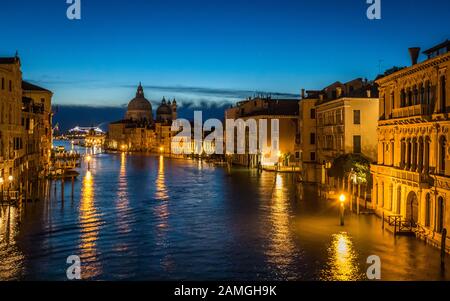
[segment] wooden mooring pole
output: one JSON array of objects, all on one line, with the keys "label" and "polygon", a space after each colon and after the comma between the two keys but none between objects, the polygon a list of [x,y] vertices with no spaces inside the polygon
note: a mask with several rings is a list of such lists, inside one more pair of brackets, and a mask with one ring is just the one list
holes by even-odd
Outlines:
[{"label": "wooden mooring pole", "polygon": [[441,245],[441,267],[444,268],[445,266],[445,261],[446,249],[446,245],[447,229],[444,228],[442,232]]}]

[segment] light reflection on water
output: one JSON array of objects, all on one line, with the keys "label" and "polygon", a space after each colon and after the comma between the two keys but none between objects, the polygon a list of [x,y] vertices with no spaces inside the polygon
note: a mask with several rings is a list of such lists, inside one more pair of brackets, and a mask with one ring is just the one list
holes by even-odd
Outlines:
[{"label": "light reflection on water", "polygon": [[[52,199],[18,207],[0,207],[0,279],[12,279],[65,280],[66,258],[71,255],[81,255],[83,279],[178,280],[364,280],[367,256],[378,255],[382,259],[382,280],[402,280],[449,279],[448,272],[441,274],[439,267],[439,251],[411,238],[394,236],[381,230],[379,219],[371,216],[346,216],[346,227],[340,227],[336,204],[317,200],[315,188],[307,185],[298,190],[292,176],[279,173],[262,173],[236,168],[229,175],[225,169],[194,161],[168,159],[160,157],[124,154],[97,155],[93,158],[90,172],[82,168],[80,178],[75,182],[73,202],[69,205],[61,200],[61,183],[57,181],[56,190],[51,192]],[[66,181],[64,191],[65,199],[71,200],[71,181]]]},{"label": "light reflection on water", "polygon": [[270,240],[267,249],[265,253],[270,263],[276,267],[276,272],[278,276],[285,280],[288,280],[290,276],[286,273],[295,259],[295,248],[291,234],[289,219],[289,195],[288,186],[285,182],[286,179],[280,174],[276,174],[275,177],[271,201],[269,205],[269,222],[272,228],[269,235]]},{"label": "light reflection on water", "polygon": [[358,264],[358,255],[351,240],[351,238],[345,231],[337,234],[332,235],[331,244],[328,250],[329,258],[327,263],[327,267],[323,270],[321,279],[324,280],[343,281],[362,280],[363,277]]},{"label": "light reflection on water", "polygon": [[81,261],[83,262],[82,277],[87,278],[92,278],[101,274],[101,266],[98,260],[98,252],[97,248],[99,229],[102,223],[99,216],[98,210],[95,205],[94,178],[91,171],[87,171],[82,181],[81,195],[82,195],[80,202],[80,215],[81,235],[80,239]]},{"label": "light reflection on water", "polygon": [[18,224],[20,217],[20,213],[18,208],[9,206],[0,206],[0,279],[14,279],[16,275],[21,274],[23,269],[23,264],[24,256],[17,245],[15,240],[18,233]]}]

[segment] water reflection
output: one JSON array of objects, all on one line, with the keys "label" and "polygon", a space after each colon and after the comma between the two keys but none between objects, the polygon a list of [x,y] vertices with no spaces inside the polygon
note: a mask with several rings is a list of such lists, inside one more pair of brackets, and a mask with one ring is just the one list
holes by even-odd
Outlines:
[{"label": "water reflection", "polygon": [[439,251],[411,237],[394,237],[382,229],[378,217],[349,215],[345,227],[340,227],[335,206],[317,198],[317,189],[305,185],[303,201],[295,198],[297,185],[289,174],[250,171],[246,169],[235,168],[230,177],[224,169],[206,164],[199,170],[197,161],[174,160],[162,157],[125,154],[121,156],[107,154],[96,156],[90,172],[86,172],[86,164],[81,167],[79,180],[75,181],[75,195],[73,205],[61,208],[60,193],[52,192],[56,185],[50,186],[52,198],[23,206],[20,214],[15,207],[0,207],[0,279],[49,280],[67,280],[64,268],[67,256],[78,253],[82,260],[82,279],[116,280],[181,280],[352,280],[365,279],[366,257],[373,254],[379,255],[383,263],[382,280],[424,280],[450,279],[448,269],[445,276],[440,275]]},{"label": "water reflection", "polygon": [[[126,154],[122,151],[120,161],[120,166],[118,183],[117,196],[116,208],[117,212],[117,219],[118,229],[119,233],[124,234],[129,233],[131,230],[129,223],[129,217],[127,216],[127,212],[129,208],[128,181],[127,183],[127,159]],[[125,246],[120,246],[120,250],[125,250],[128,248]]]},{"label": "water reflection", "polygon": [[333,235],[330,247],[328,249],[328,257],[327,268],[323,271],[322,280],[341,281],[350,281],[362,279],[362,276],[358,264],[358,255],[348,234],[343,232]]},{"label": "water reflection", "polygon": [[80,241],[81,259],[83,263],[82,275],[83,279],[88,279],[97,276],[101,274],[101,268],[98,262],[97,241],[98,241],[99,229],[101,222],[95,206],[94,179],[91,172],[87,170],[82,182],[80,209],[80,216],[81,236]]},{"label": "water reflection", "polygon": [[271,225],[271,231],[268,236],[269,240],[269,246],[266,253],[271,263],[275,265],[278,274],[285,280],[287,269],[291,265],[294,258],[295,248],[291,234],[289,220],[289,197],[288,190],[285,183],[286,179],[280,174],[276,174],[272,191],[272,196],[269,210],[269,221]]},{"label": "water reflection", "polygon": [[165,160],[163,156],[160,156],[159,159],[158,171],[157,178],[155,182],[156,186],[156,189],[155,198],[159,200],[164,200],[168,199],[168,195],[167,188],[165,181],[165,173],[164,164],[165,164],[164,160]]},{"label": "water reflection", "polygon": [[[167,201],[169,198],[165,181],[165,176],[164,157],[160,155],[159,159],[158,172],[156,182],[156,189],[155,198],[163,202],[158,203],[155,207],[155,214],[158,221],[156,226],[160,231],[168,227],[167,222],[169,214],[168,207],[168,203]],[[161,238],[165,237],[165,231],[161,231],[156,234]]]},{"label": "water reflection", "polygon": [[14,279],[19,275],[20,275],[23,269],[23,262],[24,256],[16,244],[15,238],[19,231],[19,227],[18,223],[20,214],[20,209],[12,206],[0,206],[0,257],[1,261],[0,268],[0,279]]}]

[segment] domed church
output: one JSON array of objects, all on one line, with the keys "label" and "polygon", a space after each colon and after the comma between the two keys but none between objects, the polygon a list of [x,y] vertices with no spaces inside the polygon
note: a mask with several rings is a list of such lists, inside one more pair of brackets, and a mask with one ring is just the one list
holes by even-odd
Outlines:
[{"label": "domed church", "polygon": [[172,134],[171,129],[172,121],[177,119],[177,103],[175,99],[171,102],[163,98],[156,111],[156,119],[153,119],[153,115],[151,102],[145,98],[143,85],[140,82],[135,97],[129,102],[125,116],[123,120],[110,123],[106,143],[106,148],[110,150],[130,151],[131,152],[147,152],[170,153],[171,149],[171,140]]},{"label": "domed church", "polygon": [[163,98],[161,103],[159,107],[157,108],[156,117],[156,121],[158,122],[165,123],[170,122],[177,119],[177,104],[175,98],[172,103],[170,100],[167,103],[165,98]]},{"label": "domed church", "polygon": [[126,114],[125,119],[141,122],[153,123],[153,118],[151,102],[147,100],[144,95],[144,91],[141,82],[137,88],[136,97],[129,102],[128,107]]}]

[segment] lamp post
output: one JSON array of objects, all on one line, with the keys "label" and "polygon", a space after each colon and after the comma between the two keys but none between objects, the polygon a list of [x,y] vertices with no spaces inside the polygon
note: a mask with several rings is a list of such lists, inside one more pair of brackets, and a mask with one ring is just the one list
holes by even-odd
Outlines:
[{"label": "lamp post", "polygon": [[344,226],[344,219],[345,209],[344,204],[345,206],[346,196],[343,194],[342,193],[339,197],[340,209],[340,225],[343,226]]},{"label": "lamp post", "polygon": [[4,181],[3,177],[0,177],[1,193],[1,201],[3,202],[4,195],[3,191],[4,187],[3,184],[4,186]]},{"label": "lamp post", "polygon": [[349,207],[350,205],[350,211],[353,212],[353,200],[355,192],[355,186],[357,182],[357,178],[356,174],[352,168],[349,175],[350,179],[350,183],[351,187],[349,190],[350,190],[350,202]]},{"label": "lamp post", "polygon": [[8,193],[7,200],[10,201],[10,190],[13,180],[13,176],[11,175],[9,175],[8,179],[9,183],[8,188]]}]

